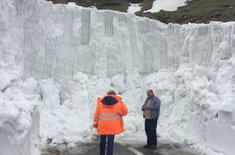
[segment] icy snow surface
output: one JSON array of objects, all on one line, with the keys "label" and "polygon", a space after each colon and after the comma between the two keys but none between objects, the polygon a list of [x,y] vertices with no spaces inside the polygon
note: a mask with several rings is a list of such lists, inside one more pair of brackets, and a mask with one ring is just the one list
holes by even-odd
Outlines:
[{"label": "icy snow surface", "polygon": [[[234,143],[235,135],[235,22],[223,23],[215,22],[208,24],[191,24],[185,25],[171,24],[167,25],[150,19],[137,17],[133,15],[103,10],[99,12],[95,9],[86,9],[71,3],[67,5],[53,5],[52,3],[40,0],[35,1],[31,0],[2,0],[0,4],[0,49],[1,81],[0,88],[2,93],[1,102],[4,111],[8,111],[8,106],[16,107],[14,116],[20,111],[19,105],[27,114],[24,118],[27,123],[21,131],[28,131],[31,124],[33,123],[29,113],[33,113],[34,105],[41,100],[40,111],[41,118],[40,127],[42,139],[52,138],[54,142],[90,140],[94,131],[91,127],[97,97],[103,96],[110,88],[119,92],[130,111],[128,116],[124,118],[126,131],[121,137],[130,136],[134,133],[144,134],[142,113],[140,109],[146,96],[145,90],[152,87],[155,93],[162,101],[161,115],[159,120],[158,133],[164,138],[192,145],[197,149],[208,148],[231,155],[235,153]],[[12,121],[15,117],[9,116],[1,111],[1,121],[7,119]],[[7,104],[2,101],[5,95],[16,99]],[[22,94],[18,100],[17,94]],[[2,134],[2,129],[0,124],[0,134]],[[17,142],[24,143],[19,138]],[[11,135],[15,137],[15,131]],[[22,107],[22,103],[27,105]]]}]

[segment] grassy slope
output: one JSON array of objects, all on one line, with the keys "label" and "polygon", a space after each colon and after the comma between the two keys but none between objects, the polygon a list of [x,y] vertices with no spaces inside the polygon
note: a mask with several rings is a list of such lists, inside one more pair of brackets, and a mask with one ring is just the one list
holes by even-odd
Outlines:
[{"label": "grassy slope", "polygon": [[[136,13],[136,15],[141,16],[149,17],[150,18],[159,20],[165,23],[182,23],[180,24],[192,22],[193,23],[207,23],[211,21],[224,21],[222,22],[231,21],[235,21],[235,0],[193,0],[188,2],[188,5],[181,7],[176,11],[171,12],[167,11],[161,11],[157,13],[144,13],[144,11],[151,9],[152,4],[154,0],[144,0],[143,4],[141,4],[142,8],[141,11]],[[129,6],[129,4],[128,0],[93,0],[89,3],[85,3],[84,0],[50,0],[56,3],[67,3],[68,1],[72,1],[76,3],[81,6],[87,7],[91,6],[95,6],[99,9],[110,9],[112,10],[126,12]]]}]

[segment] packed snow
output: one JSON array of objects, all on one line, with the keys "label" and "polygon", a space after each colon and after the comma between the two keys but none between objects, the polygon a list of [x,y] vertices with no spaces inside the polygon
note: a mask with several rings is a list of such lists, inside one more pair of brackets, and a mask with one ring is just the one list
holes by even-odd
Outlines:
[{"label": "packed snow", "polygon": [[[222,154],[233,155],[235,151],[234,145],[235,133],[235,22],[226,23],[214,22],[207,24],[190,24],[186,25],[170,24],[165,24],[146,18],[137,17],[133,15],[105,10],[99,11],[95,9],[78,7],[73,2],[66,5],[55,5],[50,2],[39,0],[2,0],[0,4],[0,91],[0,135],[4,137],[0,142],[0,151],[7,155],[12,155],[16,152],[22,152],[22,155],[36,154],[35,144],[39,142],[39,131],[43,142],[49,139],[54,143],[67,142],[90,141],[95,132],[91,127],[97,97],[101,97],[110,89],[116,90],[123,98],[129,109],[129,115],[124,118],[126,131],[119,139],[130,138],[133,134],[144,135],[144,122],[140,108],[146,98],[146,89],[151,88],[162,101],[161,115],[159,120],[158,133],[162,138],[187,144],[207,154]],[[39,115],[38,108],[41,118],[39,123]]]},{"label": "packed snow", "polygon": [[188,0],[155,0],[153,3],[153,5],[151,9],[146,11],[147,12],[153,12],[151,13],[159,12],[161,10],[170,11],[174,11],[178,9],[178,7],[184,6],[186,5],[186,1]]}]

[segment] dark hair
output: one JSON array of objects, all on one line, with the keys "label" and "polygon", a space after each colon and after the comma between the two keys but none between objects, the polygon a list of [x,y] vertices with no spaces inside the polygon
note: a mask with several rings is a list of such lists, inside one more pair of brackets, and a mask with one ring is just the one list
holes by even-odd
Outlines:
[{"label": "dark hair", "polygon": [[116,95],[116,92],[114,90],[110,90],[106,93],[109,95]]}]

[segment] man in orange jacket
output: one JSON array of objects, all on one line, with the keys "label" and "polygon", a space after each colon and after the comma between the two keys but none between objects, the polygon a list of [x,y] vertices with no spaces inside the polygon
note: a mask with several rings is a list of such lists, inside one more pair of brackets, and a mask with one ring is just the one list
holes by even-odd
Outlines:
[{"label": "man in orange jacket", "polygon": [[122,117],[128,114],[128,110],[126,106],[122,101],[121,97],[116,95],[115,91],[111,90],[107,93],[107,95],[102,98],[98,98],[97,101],[97,105],[95,113],[94,122],[93,127],[97,128],[97,132],[100,137],[100,155],[105,155],[106,145],[106,139],[108,139],[107,144],[107,151],[106,155],[112,155],[113,153],[114,140],[115,136],[116,135],[121,133],[124,132],[124,125]]}]

